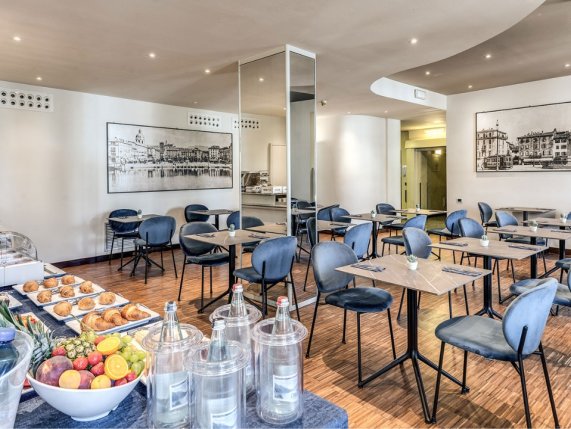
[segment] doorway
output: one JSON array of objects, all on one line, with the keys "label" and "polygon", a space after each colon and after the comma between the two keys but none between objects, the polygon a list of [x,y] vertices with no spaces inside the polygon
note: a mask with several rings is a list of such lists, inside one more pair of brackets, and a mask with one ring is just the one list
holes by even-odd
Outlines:
[{"label": "doorway", "polygon": [[415,160],[417,177],[416,181],[418,188],[418,203],[423,208],[434,210],[446,210],[446,147],[443,146],[439,147],[414,149],[415,153]]}]

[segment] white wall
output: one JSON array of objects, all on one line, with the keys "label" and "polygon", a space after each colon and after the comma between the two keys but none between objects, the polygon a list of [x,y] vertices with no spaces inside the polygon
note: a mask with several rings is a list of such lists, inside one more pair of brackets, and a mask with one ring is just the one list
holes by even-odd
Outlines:
[{"label": "white wall", "polygon": [[[259,121],[259,128],[255,129],[243,128],[241,134],[242,143],[241,148],[241,156],[242,170],[253,172],[270,169],[269,158],[269,145],[286,146],[285,121],[285,116],[280,117],[265,115],[245,114],[243,119],[253,119]],[[285,167],[286,160],[284,156],[283,163]],[[281,185],[286,183],[275,184]]]},{"label": "white wall", "polygon": [[[568,192],[571,187],[571,173],[550,171],[542,172],[509,172],[475,173],[475,112],[490,110],[561,102],[571,100],[571,76],[563,77],[449,96],[447,116],[447,168],[448,210],[464,208],[468,210],[469,216],[479,220],[477,201],[487,201],[492,207],[511,206],[525,206],[553,208],[565,212],[571,211],[571,197]],[[458,203],[457,198],[462,198],[463,203]]]},{"label": "white wall", "polygon": [[295,198],[309,201],[313,201],[314,197],[311,193],[311,173],[314,166],[314,150],[315,146],[312,144],[314,128],[311,123],[314,117],[315,100],[307,100],[291,103],[290,117],[291,122],[290,151],[291,173],[290,183],[291,191],[291,196]]},{"label": "white wall", "polygon": [[109,211],[118,208],[139,208],[148,213],[166,214],[174,216],[180,224],[184,223],[183,208],[190,203],[202,203],[213,208],[238,208],[239,198],[238,135],[232,128],[232,121],[237,115],[221,113],[224,132],[234,132],[234,188],[223,190],[201,190],[122,194],[107,194],[106,145],[106,121],[180,128],[187,128],[187,112],[198,110],[88,94],[0,82],[1,87],[33,90],[54,94],[54,113],[0,108],[0,193],[2,200],[0,207],[0,223],[29,236],[38,247],[40,258],[50,262],[70,260],[104,254],[104,223]]},{"label": "white wall", "polygon": [[357,115],[319,117],[317,123],[317,201],[324,205],[338,203],[351,212],[368,212],[381,202],[388,202],[400,207],[400,121],[376,117]]}]

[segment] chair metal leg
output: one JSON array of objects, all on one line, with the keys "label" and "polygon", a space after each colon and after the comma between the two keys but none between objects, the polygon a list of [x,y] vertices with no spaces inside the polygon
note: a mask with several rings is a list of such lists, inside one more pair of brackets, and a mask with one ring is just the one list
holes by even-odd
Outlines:
[{"label": "chair metal leg", "polygon": [[320,297],[320,293],[318,290],[317,297],[315,304],[314,312],[311,326],[309,339],[308,342],[306,354],[306,358],[310,358],[310,349],[315,325]]},{"label": "chair metal leg", "polygon": [[213,292],[213,288],[212,273],[212,266],[209,266],[210,270],[209,274],[210,274],[209,278],[210,282],[210,294],[212,297]]},{"label": "chair metal leg", "polygon": [[417,309],[421,308],[420,307],[420,303],[422,295],[422,292],[419,292],[418,295]]},{"label": "chair metal leg", "polygon": [[111,261],[112,257],[114,244],[115,238],[115,233],[113,233],[112,242],[110,251],[108,261],[109,265],[111,265]]},{"label": "chair metal leg", "polygon": [[544,350],[541,341],[539,347],[540,356],[542,364],[547,389],[551,407],[555,425],[555,428],[560,428],[560,426],[558,418],[554,399],[550,380],[546,361],[545,356]]},{"label": "chair metal leg", "polygon": [[559,283],[562,283],[563,281],[563,269],[561,269],[560,272]]},{"label": "chair metal leg", "polygon": [[383,242],[382,251],[381,256],[384,256],[385,248],[385,244],[387,243]]},{"label": "chair metal leg", "polygon": [[124,238],[121,238],[121,246],[120,263],[120,267],[124,266],[123,265],[123,261],[124,247]]},{"label": "chair metal leg", "polygon": [[515,271],[514,267],[513,260],[510,260],[512,275],[512,279],[514,283],[516,282],[515,275]]},{"label": "chair metal leg", "polygon": [[305,276],[303,291],[306,291],[306,289],[308,277],[309,270],[311,262],[311,254],[310,252],[308,261],[307,266],[307,268]]},{"label": "chair metal leg", "polygon": [[441,347],[440,352],[439,363],[437,373],[437,377],[436,381],[434,401],[433,406],[433,410],[431,419],[431,423],[437,423],[437,413],[439,394],[442,372],[443,361],[445,348],[445,342],[441,342]]},{"label": "chair metal leg", "polygon": [[522,393],[524,405],[525,414],[527,427],[531,429],[532,426],[531,421],[528,398],[526,383],[524,367],[523,359],[520,354],[518,358],[519,362],[519,372],[522,388]]},{"label": "chair metal leg", "polygon": [[449,312],[450,320],[453,317],[452,304],[451,292],[449,290],[448,294],[448,298]]},{"label": "chair metal leg", "polygon": [[405,289],[403,287],[403,290],[401,296],[398,313],[397,314],[397,321],[400,320],[401,314],[402,309],[404,300],[405,293]]},{"label": "chair metal leg", "polygon": [[344,309],[343,322],[342,343],[345,344],[346,344],[346,327],[347,311],[348,310]]},{"label": "chair metal leg", "polygon": [[146,285],[147,284],[148,272],[148,268],[150,264],[148,262],[149,255],[147,246],[144,246],[143,248],[145,260],[146,260],[145,267],[145,277],[144,281]]},{"label": "chair metal leg", "polygon": [[467,379],[467,372],[468,352],[464,350],[463,363],[463,373],[462,384],[461,393],[464,394],[468,392],[469,390],[467,387],[466,383]]},{"label": "chair metal leg", "polygon": [[290,276],[291,282],[290,280],[292,290],[292,294],[294,299],[295,307],[296,305],[296,310],[298,321],[301,321],[299,307],[298,303],[297,298],[294,281],[293,278],[293,274],[294,273],[290,272]]},{"label": "chair metal leg", "polygon": [[204,306],[204,268],[206,267],[202,266],[201,267],[201,306],[199,307],[203,308]]},{"label": "chair metal leg", "polygon": [[262,291],[262,315],[264,319],[267,315],[267,292],[266,288],[265,279],[262,279],[261,285]]},{"label": "chair metal leg", "polygon": [[463,289],[464,297],[465,301],[466,315],[470,315],[469,306],[469,301],[468,301],[466,285],[463,285]]},{"label": "chair metal leg", "polygon": [[[498,297],[498,302],[500,305],[502,301],[503,301],[501,293],[501,289],[500,270],[500,266],[498,262],[497,267],[497,272],[496,270],[497,279]],[[509,267],[509,260],[508,262],[508,269]]]},{"label": "chair metal leg", "polygon": [[174,249],[171,240],[170,245],[172,258],[174,270],[175,272],[175,278],[178,278],[177,269],[175,260]]},{"label": "chair metal leg", "polygon": [[163,249],[161,246],[160,250],[161,264],[162,267],[164,267]]},{"label": "chair metal leg", "polygon": [[181,299],[181,294],[183,283],[184,276],[186,264],[186,256],[185,259],[183,262],[183,266],[180,283],[178,297],[178,299],[176,300],[180,301]]},{"label": "chair metal leg", "polygon": [[390,310],[390,308],[387,308],[387,315],[388,319],[389,331],[391,340],[391,344],[393,357],[396,361],[396,350],[394,338],[394,334],[392,324],[392,320]]},{"label": "chair metal leg", "polygon": [[359,385],[362,381],[362,367],[361,346],[361,338],[360,319],[361,313],[357,312],[357,337],[358,359],[358,379]]}]

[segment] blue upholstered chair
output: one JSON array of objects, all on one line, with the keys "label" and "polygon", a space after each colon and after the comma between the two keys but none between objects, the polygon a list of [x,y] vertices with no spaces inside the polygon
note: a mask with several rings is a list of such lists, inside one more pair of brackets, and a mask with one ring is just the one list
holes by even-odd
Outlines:
[{"label": "blue upholstered chair", "polygon": [[229,263],[229,256],[227,252],[212,253],[217,246],[188,238],[186,236],[191,235],[216,232],[216,227],[207,222],[191,222],[181,226],[179,234],[179,243],[184,256],[183,265],[178,296],[178,301],[180,301],[183,284],[186,265],[193,264],[201,266],[201,300],[199,312],[202,312],[204,305],[204,276],[205,268],[209,268],[210,273],[210,294],[212,294],[212,268],[217,266],[224,265]]},{"label": "blue upholstered chair", "polygon": [[[404,224],[399,221],[394,220],[382,221],[381,224],[383,228],[388,230],[390,235],[392,235],[392,231],[402,231]],[[388,215],[396,215],[395,208],[394,206],[388,203],[380,203],[376,205],[376,210],[377,214]]]},{"label": "blue upholstered chair", "polygon": [[240,211],[234,211],[228,216],[226,222],[229,229],[230,225],[234,225],[235,229],[240,229]]},{"label": "blue upholstered chair", "polygon": [[[124,240],[127,239],[134,240],[139,238],[138,227],[140,222],[125,223],[109,220],[109,225],[113,233],[111,247],[109,255],[109,265],[111,262],[113,252],[114,242],[116,238],[121,238],[121,253],[120,270],[123,266]],[[119,209],[112,211],[109,215],[109,219],[122,217],[133,216],[137,216],[137,211],[130,209]]]},{"label": "blue upholstered chair", "polygon": [[[564,258],[555,262],[555,266],[560,269],[560,277],[559,282],[562,283],[563,281],[563,275],[565,270],[568,274],[571,268],[571,258]],[[570,211],[567,215],[567,220],[571,220],[571,213]]]},{"label": "blue upholstered chair", "polygon": [[325,295],[325,303],[340,308],[344,310],[342,343],[345,343],[346,325],[346,319],[347,311],[355,312],[357,316],[358,381],[362,382],[361,347],[361,315],[367,313],[378,313],[387,311],[393,358],[397,358],[396,355],[390,310],[393,299],[389,292],[378,288],[359,287],[353,288],[347,287],[353,281],[355,276],[335,270],[336,268],[352,264],[358,261],[357,257],[351,248],[343,243],[329,241],[316,244],[312,251],[315,282],[318,290],[307,349],[306,357],[310,357],[310,350],[320,303],[321,295]]},{"label": "blue upholstered chair", "polygon": [[[250,228],[264,225],[264,222],[260,218],[252,216],[242,216],[242,229],[248,229]],[[258,246],[259,242],[250,242],[242,244],[242,253],[249,253],[253,252],[256,247]],[[239,225],[236,229],[240,229]]]},{"label": "blue upholstered chair", "polygon": [[[234,271],[234,277],[253,283],[261,284],[262,306],[262,313],[264,317],[267,315],[267,290],[281,282],[291,285],[292,292],[297,313],[298,320],[300,320],[300,316],[292,273],[291,273],[296,253],[297,245],[297,239],[292,236],[287,236],[263,240],[253,251],[251,259],[252,267],[241,268]],[[290,280],[286,279],[289,275]]]},{"label": "blue upholstered chair", "polygon": [[[131,274],[132,277],[140,259],[145,259],[145,284],[147,283],[148,271],[149,266],[153,264],[162,270],[162,274],[164,270],[163,250],[171,250],[175,276],[177,278],[177,271],[172,242],[172,237],[175,231],[176,225],[176,220],[170,216],[158,216],[146,220],[141,223],[139,227],[139,239],[135,240],[136,250],[136,256],[133,268]],[[149,254],[159,249],[161,256],[161,263],[160,265],[150,258]]]},{"label": "blue upholstered chair", "polygon": [[[311,214],[299,214],[293,217],[295,222],[295,235],[300,241],[300,253],[301,251],[301,245],[303,242],[303,237],[307,232],[306,227],[306,223],[308,219],[315,216],[315,213]],[[298,200],[296,203],[296,208],[302,210],[308,210],[313,209],[311,205],[308,201],[302,200]]]},{"label": "blue upholstered chair", "polygon": [[205,214],[197,214],[191,213],[191,211],[202,210],[208,210],[207,206],[200,204],[190,204],[185,207],[184,211],[186,222],[207,222],[210,216]]},{"label": "blue upholstered chair", "polygon": [[[330,212],[331,214],[331,221],[338,223],[346,223],[349,227],[352,219],[344,217],[351,214],[345,209],[340,207],[333,207]],[[335,239],[335,236],[343,236],[347,233],[347,228],[336,228],[331,230],[332,234],[332,239]]]},{"label": "blue upholstered chair", "polygon": [[309,269],[312,261],[312,257],[311,250],[316,245],[317,241],[317,235],[316,218],[312,217],[307,220],[306,225],[309,243],[311,247],[307,264],[306,274],[305,277],[303,290],[305,291],[306,289],[308,277]]},{"label": "blue upholstered chair", "polygon": [[491,220],[493,213],[493,211],[490,205],[484,202],[478,202],[478,206],[481,219],[481,225],[487,230],[488,227],[497,227],[498,225],[496,221]]},{"label": "blue upholstered chair", "polygon": [[[553,304],[557,306],[557,311],[559,308],[559,306],[571,307],[571,281],[568,275],[567,285],[561,284],[558,285]],[[520,295],[524,293],[537,287],[541,284],[543,279],[526,279],[513,283],[510,287],[510,292],[515,295]]]},{"label": "blue upholstered chair", "polygon": [[[416,228],[424,230],[425,228],[427,217],[426,215],[418,215],[409,219],[403,224],[404,228]],[[389,244],[389,252],[390,250],[390,245],[395,245],[398,253],[398,246],[404,246],[404,239],[402,235],[395,235],[397,236],[385,237],[381,240],[383,243],[382,250],[382,254],[384,257],[385,244]]]},{"label": "blue upholstered chair", "polygon": [[356,225],[348,229],[344,237],[344,243],[351,247],[354,252],[359,260],[363,260],[367,257],[372,230],[372,222],[362,223],[363,224]]},{"label": "blue upholstered chair", "polygon": [[545,357],[541,341],[550,310],[556,293],[557,283],[554,279],[543,279],[538,286],[531,290],[525,292],[512,302],[506,311],[502,321],[482,316],[468,316],[452,318],[438,325],[435,332],[436,337],[441,340],[441,346],[433,409],[432,422],[436,424],[436,419],[445,345],[449,344],[464,351],[463,382],[462,393],[467,392],[466,381],[467,358],[468,352],[476,354],[490,360],[510,362],[520,376],[527,427],[531,428],[531,418],[529,408],[524,365],[524,360],[535,353],[540,356],[547,388],[549,400],[556,428],[559,424]]},{"label": "blue upholstered chair", "polygon": [[[437,235],[439,239],[439,242],[441,242],[443,237],[448,239],[452,239],[460,236],[460,231],[458,223],[459,220],[466,217],[467,211],[463,209],[461,210],[453,211],[446,217],[445,222],[445,228],[435,228],[428,230],[428,234]],[[441,249],[438,249],[438,257],[441,258]],[[453,252],[453,258],[455,263],[455,252]]]},{"label": "blue upholstered chair", "polygon": [[334,204],[329,206],[323,207],[317,211],[316,218],[317,216],[317,220],[321,220],[332,221],[331,211],[333,208],[337,208],[341,205],[337,204]]},{"label": "blue upholstered chair", "polygon": [[[475,220],[468,218],[464,218],[459,221],[461,236],[464,237],[476,238],[480,239],[485,233],[484,227]],[[501,290],[500,261],[506,258],[493,258],[492,275],[494,272],[497,274],[498,302],[503,304],[503,300]],[[512,278],[515,283],[515,272],[513,264],[513,261],[508,259],[507,264],[508,270],[511,266]],[[468,255],[468,260],[470,263],[470,257],[474,256],[474,266],[477,266],[478,255]],[[462,264],[465,256],[462,254],[461,264]]]}]

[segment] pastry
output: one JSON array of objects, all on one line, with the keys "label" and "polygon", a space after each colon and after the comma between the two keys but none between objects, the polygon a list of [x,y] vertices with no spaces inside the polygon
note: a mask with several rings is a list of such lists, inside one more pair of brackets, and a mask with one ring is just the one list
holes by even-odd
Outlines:
[{"label": "pastry", "polygon": [[71,303],[70,303],[66,301],[63,301],[56,304],[53,309],[54,313],[62,317],[66,317],[67,316],[71,313],[72,307]]},{"label": "pastry", "polygon": [[104,331],[112,328],[116,326],[112,322],[108,322],[103,319],[99,313],[95,312],[88,312],[82,319],[82,331],[92,330],[99,331]]},{"label": "pastry", "polygon": [[75,291],[73,287],[71,286],[66,285],[66,286],[61,287],[59,291],[60,296],[64,298],[70,298],[75,296]]},{"label": "pastry", "polygon": [[111,322],[116,326],[120,326],[125,324],[129,322],[128,321],[124,319],[121,315],[120,311],[116,308],[113,308],[103,311],[102,316],[105,321]]},{"label": "pastry", "polygon": [[46,303],[51,302],[52,298],[52,292],[49,290],[45,290],[38,293],[37,298],[38,302],[42,303]]},{"label": "pastry", "polygon": [[71,285],[75,283],[76,283],[75,278],[75,276],[71,275],[64,275],[61,279],[61,283],[65,285]]},{"label": "pastry", "polygon": [[150,314],[146,312],[139,309],[136,304],[129,303],[121,309],[121,316],[125,319],[129,321],[133,321],[140,320],[150,317]]},{"label": "pastry", "polygon": [[78,301],[77,305],[80,310],[92,310],[96,305],[95,301],[90,297],[84,297]]},{"label": "pastry", "polygon": [[116,297],[115,293],[111,292],[104,292],[99,295],[99,296],[98,300],[100,305],[108,305],[112,304],[116,301]]},{"label": "pastry", "polygon": [[36,281],[32,280],[24,283],[23,287],[23,291],[26,292],[33,292],[38,290],[39,289],[39,285]]},{"label": "pastry", "polygon": [[85,281],[83,282],[82,282],[79,288],[81,292],[85,294],[92,293],[94,292],[93,285],[91,281]]},{"label": "pastry", "polygon": [[50,288],[57,287],[58,285],[58,280],[55,278],[48,278],[43,281],[43,284],[44,288]]}]

